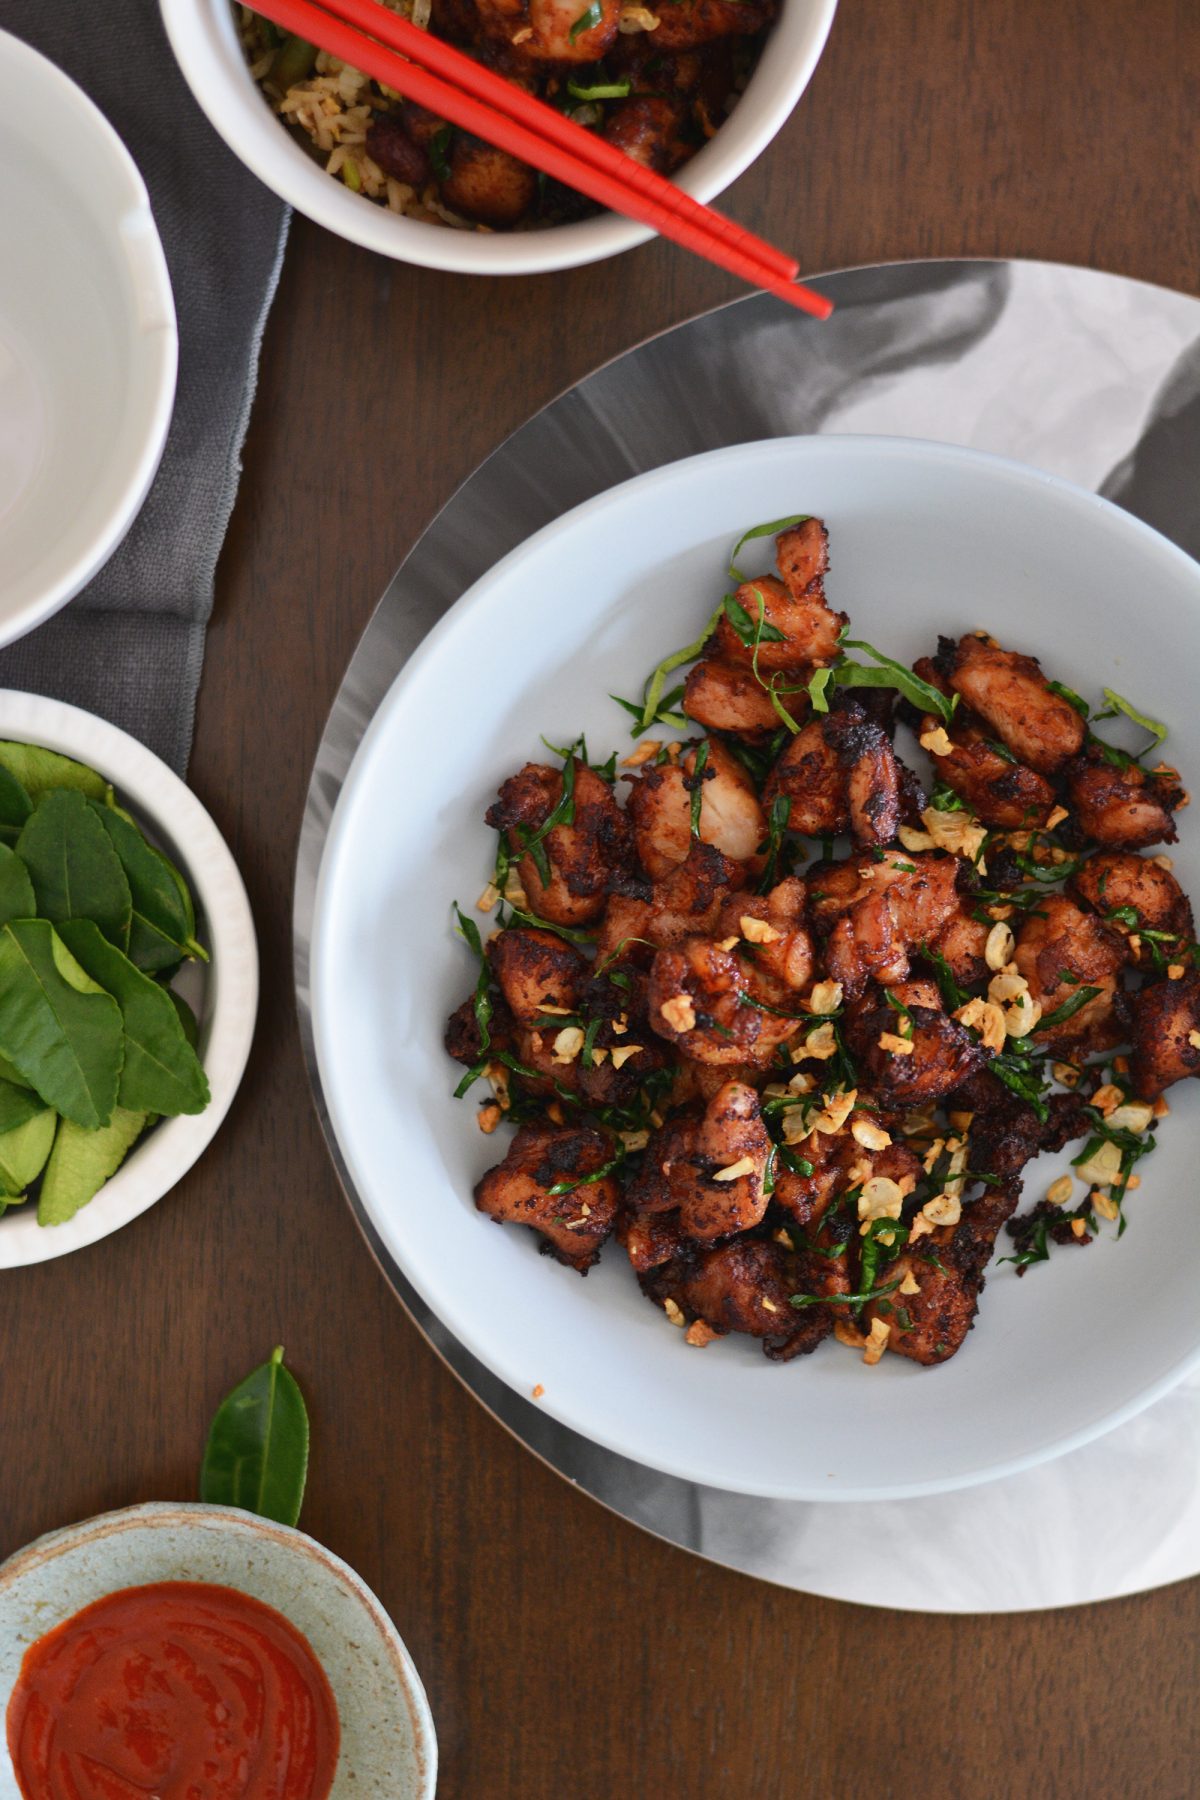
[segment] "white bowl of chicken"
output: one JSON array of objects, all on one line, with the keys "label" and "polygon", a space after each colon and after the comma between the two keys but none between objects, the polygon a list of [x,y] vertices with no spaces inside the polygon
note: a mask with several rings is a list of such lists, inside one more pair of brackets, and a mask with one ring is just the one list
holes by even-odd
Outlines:
[{"label": "white bowl of chicken", "polygon": [[[647,227],[592,207],[509,156],[423,112],[225,0],[159,0],[168,35],[194,96],[231,149],[274,191],[308,217],[348,240],[402,261],[470,274],[528,274],[584,265],[633,247],[653,235]],[[667,0],[656,10],[631,0],[388,0],[416,22],[462,47],[662,173],[679,172],[680,186],[702,201],[712,201],[754,161],[781,129],[812,78],[832,23],[837,0]]]},{"label": "white bowl of chicken", "polygon": [[940,1491],[1022,1468],[1100,1434],[1165,1391],[1198,1357],[1194,1172],[1200,996],[1188,890],[1200,869],[1175,773],[1200,767],[1200,727],[1190,693],[1200,630],[1200,568],[1112,504],[1029,469],[945,445],[842,437],[739,446],[653,472],[578,508],[515,551],[461,600],[402,672],[364,740],[337,810],[318,891],[313,989],[320,1076],[349,1172],[383,1243],[438,1317],[491,1369],[577,1431],[634,1460],[704,1484],[785,1498],[850,1499]]}]

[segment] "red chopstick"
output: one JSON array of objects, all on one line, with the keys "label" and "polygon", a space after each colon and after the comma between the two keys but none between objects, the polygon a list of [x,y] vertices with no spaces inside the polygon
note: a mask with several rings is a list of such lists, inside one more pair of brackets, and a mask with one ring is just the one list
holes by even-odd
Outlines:
[{"label": "red chopstick", "polygon": [[[794,261],[551,108],[372,0],[256,0],[255,10],[286,31],[301,36],[456,125],[510,153],[614,211],[633,218],[745,280],[818,317],[828,317],[833,304],[792,279],[799,267]],[[361,22],[373,36],[357,30]]]}]

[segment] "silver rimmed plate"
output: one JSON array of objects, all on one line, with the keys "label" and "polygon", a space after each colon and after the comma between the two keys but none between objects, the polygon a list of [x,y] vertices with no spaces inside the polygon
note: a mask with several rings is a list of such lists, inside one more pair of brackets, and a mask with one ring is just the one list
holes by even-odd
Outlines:
[{"label": "silver rimmed plate", "polygon": [[[692,452],[751,438],[812,430],[914,433],[996,449],[1103,490],[1189,546],[1186,475],[1200,306],[1185,297],[1095,274],[1040,265],[942,264],[864,270],[833,277],[836,319],[823,329],[789,319],[770,301],[750,300],[684,326],[603,369],[525,427],[469,482],[422,540],[391,586],[349,672],[317,763],[302,851],[297,904],[298,982],[303,1016],[307,1002],[307,946],[313,879],[329,812],[357,742],[397,669],[431,622],[486,568],[547,520],[626,476]],[[617,1510],[681,1544],[793,1586],[896,1605],[972,1610],[1063,1603],[1127,1591],[1193,1572],[1196,1564],[1171,1546],[1186,1543],[1196,1498],[1175,1457],[1184,1392],[1097,1447],[967,1496],[889,1505],[890,1532],[903,1526],[927,1550],[899,1580],[892,1536],[886,1573],[862,1560],[867,1520],[856,1506],[823,1518],[816,1548],[810,1507],[749,1501],[652,1474],[585,1443],[494,1382],[445,1331],[392,1267],[388,1274],[435,1344],[474,1390],[531,1448]],[[1139,1464],[1138,1488],[1156,1491],[1153,1522],[1066,1567],[1059,1551],[1042,1561],[1023,1544],[1021,1568],[963,1572],[957,1557],[939,1558],[939,1579],[929,1580],[930,1507],[938,1509],[937,1540],[952,1544],[955,1530],[944,1509],[963,1508],[960,1527],[1002,1543],[1014,1519],[1050,1498],[1061,1509],[1065,1482],[1091,1491],[1101,1459],[1111,1506],[1122,1516],[1109,1474],[1122,1435]],[[835,1528],[854,1533],[855,1557],[843,1558],[828,1534]]]}]

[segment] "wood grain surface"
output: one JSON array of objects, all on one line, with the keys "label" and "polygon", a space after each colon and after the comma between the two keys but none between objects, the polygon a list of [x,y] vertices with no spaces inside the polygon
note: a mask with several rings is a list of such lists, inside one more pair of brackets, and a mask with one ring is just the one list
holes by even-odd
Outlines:
[{"label": "wood grain surface", "polygon": [[[225,831],[246,877],[260,932],[265,987],[252,1067],[220,1139],[172,1197],[115,1238],[69,1259],[2,1278],[0,1311],[0,1556],[50,1527],[137,1499],[190,1497],[211,1408],[234,1381],[281,1341],[310,1401],[315,1440],[305,1526],[358,1567],[396,1618],[427,1684],[441,1741],[443,1800],[784,1799],[813,1795],[1180,1800],[1197,1792],[1200,1716],[1195,1704],[1200,1583],[1077,1612],[986,1619],[916,1618],[814,1600],[708,1566],[612,1517],[533,1460],[459,1388],[392,1299],[341,1199],[309,1101],[293,1010],[289,926],[294,854],[310,763],[345,665],[382,587],[435,509],[503,435],[606,357],[735,293],[733,282],[659,243],[595,268],[504,284],[418,271],[376,258],[297,221],[266,343],[237,509],[221,564],[190,779]],[[726,201],[735,215],[802,256],[806,270],[914,256],[1028,256],[1084,263],[1195,291],[1200,263],[1196,160],[1200,9],[1192,0],[843,0],[827,53],[796,116]],[[1029,1529],[1074,1543],[1087,1515],[1031,1521]]]}]

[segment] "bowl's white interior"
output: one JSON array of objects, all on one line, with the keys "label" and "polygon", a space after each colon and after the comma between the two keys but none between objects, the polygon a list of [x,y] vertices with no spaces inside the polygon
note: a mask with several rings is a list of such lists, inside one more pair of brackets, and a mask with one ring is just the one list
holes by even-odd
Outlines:
[{"label": "bowl's white interior", "polygon": [[0,33],[0,69],[6,100],[0,116],[0,236],[3,242],[3,275],[0,281],[0,644],[30,628],[77,590],[113,550],[145,494],[166,432],[175,368],[174,314],[162,254],[140,178],[114,134],[76,87],[27,47]]},{"label": "bowl's white interior", "polygon": [[[404,669],[361,746],[328,841],[318,894],[313,959],[314,1019],[322,1083],[349,1171],[388,1250],[449,1329],[520,1393],[543,1387],[542,1405],[584,1434],[638,1460],[714,1486],[798,1498],[854,1498],[952,1487],[1022,1466],[1097,1433],[1165,1389],[1200,1349],[1200,1243],[1193,1229],[1197,1092],[1175,1089],[1161,1146],[1143,1169],[1124,1239],[1060,1253],[1019,1281],[1009,1267],[990,1274],[977,1328],[953,1362],[928,1372],[891,1355],[874,1371],[838,1345],[780,1369],[743,1337],[693,1352],[644,1298],[615,1243],[586,1281],[538,1255],[532,1234],[488,1223],[474,1211],[470,1188],[504,1146],[474,1129],[473,1106],[450,1099],[459,1072],[440,1049],[443,1019],[473,983],[472,961],[450,933],[450,899],[472,904],[485,882],[494,841],[481,816],[499,781],[524,760],[586,728],[591,755],[629,747],[625,717],[604,696],[632,693],[663,654],[692,639],[724,589],[728,549],[747,524],[797,511],[819,512],[831,526],[833,603],[850,611],[854,633],[907,660],[929,650],[939,634],[985,625],[1089,696],[1110,684],[1172,725],[1168,748],[1187,776],[1200,769],[1200,724],[1192,689],[1200,636],[1200,568],[1144,526],[1082,490],[981,454],[897,439],[789,439],[715,452],[637,479],[552,524],[483,578]],[[1176,866],[1194,892],[1200,867],[1187,813]],[[1027,1195],[1037,1199],[1066,1157],[1037,1164]]]}]

